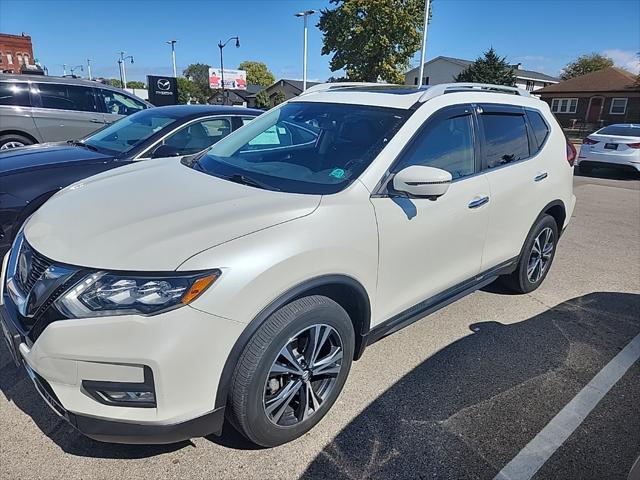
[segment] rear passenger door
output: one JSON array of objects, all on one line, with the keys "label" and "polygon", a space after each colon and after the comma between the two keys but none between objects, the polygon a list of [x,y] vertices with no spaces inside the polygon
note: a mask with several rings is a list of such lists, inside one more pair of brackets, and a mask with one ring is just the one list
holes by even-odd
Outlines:
[{"label": "rear passenger door", "polygon": [[544,160],[538,151],[548,135],[549,129],[539,113],[535,112],[537,129],[535,133],[528,119],[527,111],[521,107],[507,105],[483,104],[476,107],[479,121],[483,170],[488,181],[491,194],[491,204],[489,224],[483,257],[482,270],[486,270],[515,257],[519,254],[528,233],[538,215],[548,202],[545,186],[548,173],[544,167]]},{"label": "rear passenger door", "polygon": [[33,116],[35,123],[45,142],[62,141],[81,138],[105,125],[101,114],[98,110],[95,94],[93,88],[82,85],[72,85],[41,82],[43,83],[35,83],[31,90],[33,106]]}]

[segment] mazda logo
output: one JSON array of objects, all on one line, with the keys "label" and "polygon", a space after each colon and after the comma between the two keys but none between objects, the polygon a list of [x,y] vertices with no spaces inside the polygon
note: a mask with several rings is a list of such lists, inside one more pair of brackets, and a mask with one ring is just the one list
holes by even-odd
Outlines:
[{"label": "mazda logo", "polygon": [[170,89],[171,85],[170,81],[166,79],[159,79],[157,82],[157,87],[161,90],[162,90],[166,91]]}]

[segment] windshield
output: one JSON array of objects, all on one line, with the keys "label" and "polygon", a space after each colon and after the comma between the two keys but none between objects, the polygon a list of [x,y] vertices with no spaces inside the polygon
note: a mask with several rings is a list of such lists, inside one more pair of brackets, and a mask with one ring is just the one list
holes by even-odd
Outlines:
[{"label": "windshield", "polygon": [[409,111],[360,105],[301,102],[292,102],[275,109],[259,117],[213,146],[197,163],[195,167],[212,175],[264,188],[295,193],[324,194],[334,193],[343,189],[360,175],[398,130],[408,116]]},{"label": "windshield", "polygon": [[611,126],[605,127],[594,133],[603,135],[624,136],[640,136],[640,126],[617,126],[613,125]]},{"label": "windshield", "polygon": [[144,110],[119,120],[84,139],[84,143],[92,146],[100,150],[107,151],[113,154],[122,154],[127,152],[144,141],[163,128],[175,121],[177,117],[162,113],[150,109]]}]

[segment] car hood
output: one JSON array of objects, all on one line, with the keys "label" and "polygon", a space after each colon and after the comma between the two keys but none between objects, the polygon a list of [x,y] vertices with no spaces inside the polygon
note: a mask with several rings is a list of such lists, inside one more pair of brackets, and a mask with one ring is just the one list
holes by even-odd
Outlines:
[{"label": "car hood", "polygon": [[175,269],[188,258],[204,250],[254,232],[312,213],[320,203],[320,196],[284,193],[265,190],[235,183],[194,170],[182,164],[175,158],[150,160],[108,171],[72,185],[60,191],[40,208],[25,225],[25,238],[37,251],[55,261],[75,265],[102,269],[136,271],[167,271]]},{"label": "car hood", "polygon": [[28,168],[47,167],[70,162],[87,161],[107,161],[113,157],[78,146],[69,145],[65,143],[53,143],[49,144],[43,144],[13,149],[4,150],[0,152],[0,174],[11,173]]}]

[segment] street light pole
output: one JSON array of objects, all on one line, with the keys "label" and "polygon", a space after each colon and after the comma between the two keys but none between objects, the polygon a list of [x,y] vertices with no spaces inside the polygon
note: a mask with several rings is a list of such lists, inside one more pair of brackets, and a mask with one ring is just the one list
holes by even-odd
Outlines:
[{"label": "street light pole", "polygon": [[88,79],[91,80],[92,80],[91,62],[91,59],[87,59]]},{"label": "street light pole", "polygon": [[166,41],[167,44],[171,45],[172,57],[173,75],[176,79],[177,78],[176,59],[175,49],[175,45],[177,42],[177,40],[169,40],[171,41]]},{"label": "street light pole", "polygon": [[230,41],[234,39],[236,40],[236,48],[240,48],[239,37],[235,36],[236,37],[231,37],[224,42],[219,41],[218,46],[220,50],[220,63],[221,75],[222,87],[223,101],[223,105],[226,105],[227,101],[225,84],[224,79],[223,51],[223,49],[227,44]]},{"label": "street light pole", "polygon": [[66,70],[66,64],[61,65],[63,66],[63,76],[66,76],[67,75]]},{"label": "street light pole", "polygon": [[422,88],[423,80],[425,57],[426,50],[427,32],[429,20],[430,0],[425,0],[424,20],[424,24],[422,42],[421,56],[419,74],[419,78],[417,84],[417,88]]},{"label": "street light pole", "polygon": [[134,61],[134,57],[132,55],[126,56],[125,55],[126,52],[122,51],[120,53],[119,51],[120,57],[121,58],[117,61],[120,65],[121,78],[122,88],[126,88],[126,76],[125,61],[129,59],[133,65]]},{"label": "street light pole", "polygon": [[74,71],[79,68],[81,72],[82,70],[83,72],[83,65],[78,65],[70,68],[71,76],[74,76]]},{"label": "street light pole", "polygon": [[307,83],[307,33],[308,29],[307,24],[307,17],[318,12],[315,10],[307,10],[295,14],[296,17],[303,17],[303,86],[302,90],[305,91]]}]

